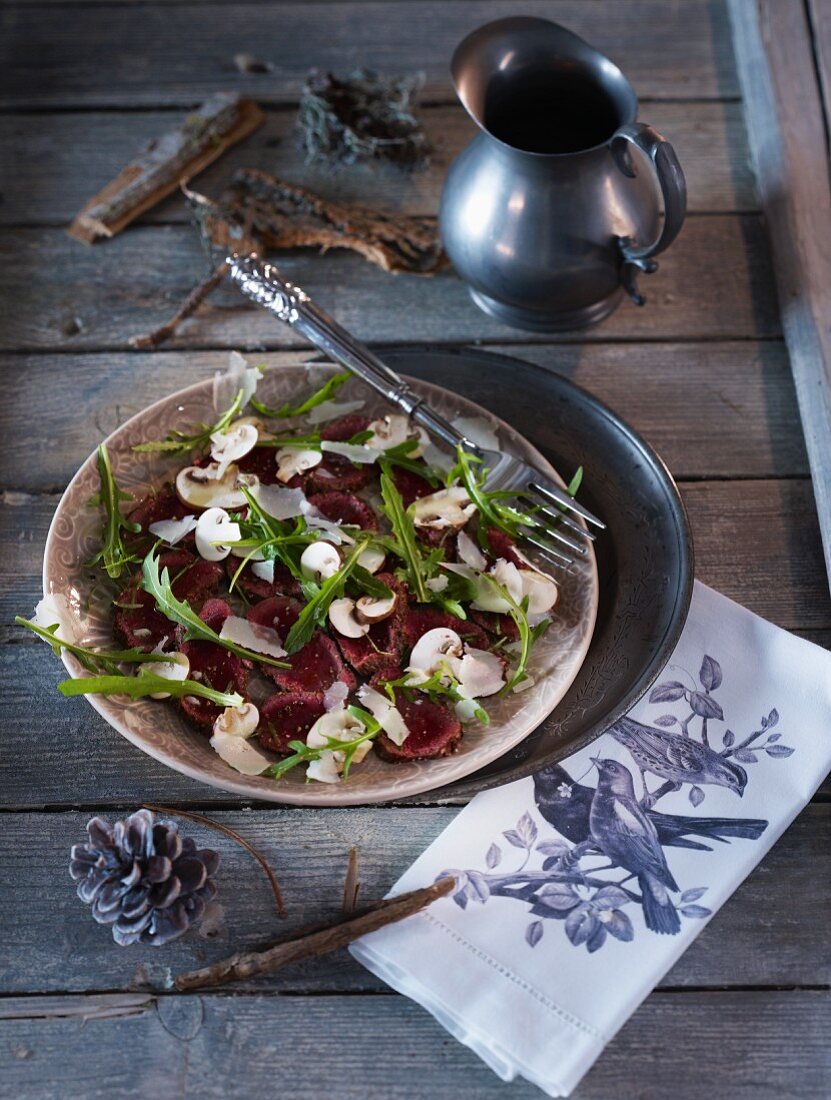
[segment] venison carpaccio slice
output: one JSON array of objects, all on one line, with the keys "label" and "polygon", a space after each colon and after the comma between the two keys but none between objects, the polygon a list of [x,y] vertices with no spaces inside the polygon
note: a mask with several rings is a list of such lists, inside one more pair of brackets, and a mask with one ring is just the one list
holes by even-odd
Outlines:
[{"label": "venison carpaccio slice", "polygon": [[[221,646],[209,641],[194,640],[181,643],[179,649],[187,656],[190,663],[189,679],[195,680],[223,692],[237,692],[244,696],[248,683],[250,663]],[[196,723],[204,727],[211,727],[224,709],[209,700],[193,696],[183,696],[178,701],[183,712]],[[232,614],[231,609],[224,600],[213,598],[205,603],[199,617],[213,630],[218,633],[227,617]]]},{"label": "venison carpaccio slice", "polygon": [[311,692],[281,692],[273,695],[261,706],[258,733],[263,747],[282,754],[291,753],[287,743],[293,740],[305,741],[307,734],[314,724],[326,712],[322,694]]},{"label": "venison carpaccio slice", "polygon": [[[139,586],[141,578],[137,575],[115,602],[115,632],[126,646],[138,648],[149,652],[163,642],[165,650],[171,647],[175,634],[175,627],[156,607],[154,597]],[[222,569],[218,564],[198,558],[182,548],[161,554],[158,559],[160,573],[167,569],[171,580],[171,590],[178,599],[187,601],[197,613],[205,601],[217,591],[222,575]]]},{"label": "venison carpaccio slice", "polygon": [[[461,723],[447,706],[432,700],[417,691],[408,693],[401,689],[394,689],[395,703],[409,731],[409,735],[401,746],[396,745],[382,730],[373,741],[379,756],[388,761],[408,761],[432,759],[449,755],[456,751],[462,736]],[[398,679],[403,675],[400,668],[388,667],[379,671],[372,679],[372,685],[382,691],[384,682]]]},{"label": "venison carpaccio slice", "polygon": [[315,492],[307,500],[327,519],[335,523],[348,526],[356,526],[365,530],[377,530],[377,519],[370,506],[353,494],[339,491]]},{"label": "venison carpaccio slice", "polygon": [[337,635],[337,642],[345,659],[364,680],[382,668],[399,662],[404,651],[403,624],[407,614],[408,602],[407,587],[392,574],[378,573],[375,578],[397,593],[398,599],[397,606],[392,616],[372,625],[368,633],[361,638],[352,639]]}]

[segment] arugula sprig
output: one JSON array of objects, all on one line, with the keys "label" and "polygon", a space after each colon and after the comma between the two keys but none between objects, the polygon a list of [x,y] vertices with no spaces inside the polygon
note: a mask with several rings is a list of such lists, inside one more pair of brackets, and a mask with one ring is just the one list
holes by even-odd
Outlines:
[{"label": "arugula sprig", "polygon": [[311,432],[301,435],[295,435],[282,437],[274,436],[258,439],[256,448],[269,448],[276,449],[288,447],[296,447],[311,450],[321,450],[321,436],[319,432]]},{"label": "arugula sprig", "polygon": [[304,590],[307,600],[298,618],[289,631],[283,643],[288,653],[292,654],[308,643],[316,627],[324,623],[331,603],[343,593],[346,582],[357,567],[358,559],[367,546],[368,540],[364,539],[355,543],[339,570],[320,585],[306,580]]},{"label": "arugula sprig", "polygon": [[400,689],[412,697],[412,692],[419,691],[437,699],[448,698],[455,703],[471,701],[474,705],[474,714],[478,721],[484,725],[488,725],[490,721],[488,713],[477,700],[471,700],[461,694],[459,682],[446,664],[436,671],[424,682],[413,682],[410,678],[410,672],[397,679],[383,682],[384,688],[391,702],[395,705],[395,688]]},{"label": "arugula sprig", "polygon": [[105,509],[105,518],[102,535],[103,544],[101,550],[90,560],[89,565],[101,564],[111,579],[118,579],[128,565],[137,563],[140,559],[132,552],[127,549],[124,543],[123,532],[136,535],[140,530],[140,525],[129,521],[121,514],[120,505],[122,501],[132,501],[133,497],[119,488],[114,475],[106,445],[100,444],[97,451],[97,464],[101,485],[100,491],[94,499],[95,503],[103,504]]},{"label": "arugula sprig", "polygon": [[299,581],[305,593],[307,582],[300,568],[299,555],[294,548],[303,547],[316,540],[318,536],[307,530],[304,520],[299,516],[295,522],[277,520],[266,511],[247,487],[243,485],[241,489],[248,505],[248,516],[245,520],[238,518],[243,536],[235,545],[241,548],[250,547],[250,552],[241,562],[232,579],[231,586],[233,588],[241,571],[258,550],[268,560],[280,561],[288,567],[293,577]]},{"label": "arugula sprig", "polygon": [[251,406],[262,415],[270,419],[290,418],[302,415],[333,397],[340,388],[352,375],[350,371],[343,371],[333,376],[318,390],[300,404],[292,405],[289,401],[278,408],[271,408],[254,397],[250,399]]},{"label": "arugula sprig", "polygon": [[132,451],[140,453],[163,453],[169,456],[186,455],[209,446],[213,434],[224,432],[241,410],[244,391],[240,389],[232,403],[213,425],[202,424],[194,434],[190,435],[174,429],[170,431],[166,439],[133,445]]},{"label": "arugula sprig", "polygon": [[202,640],[212,642],[245,659],[281,668],[291,667],[287,663],[261,653],[255,652],[221,637],[204,622],[193,610],[187,602],[180,600],[173,594],[168,570],[166,566],[160,573],[158,559],[152,551],[143,561],[141,587],[154,597],[157,607],[165,617],[183,627],[185,640]]},{"label": "arugula sprig", "polygon": [[384,459],[389,465],[398,467],[409,471],[424,479],[434,488],[439,488],[441,480],[429,465],[422,460],[412,457],[412,452],[418,448],[419,440],[411,439],[384,450],[383,455]]},{"label": "arugula sprig", "polygon": [[292,749],[292,755],[281,760],[266,770],[263,774],[274,778],[280,778],[293,768],[302,763],[307,764],[319,759],[326,751],[340,752],[344,754],[342,774],[344,779],[348,778],[351,762],[357,750],[368,741],[374,739],[380,731],[381,725],[368,711],[351,704],[346,710],[364,725],[364,732],[351,740],[344,741],[334,737],[326,737],[325,745],[311,747],[298,740],[288,742],[288,748]]},{"label": "arugula sprig", "polygon": [[[487,546],[486,527],[493,527],[504,532],[514,539],[521,537],[521,527],[550,527],[553,522],[549,519],[543,524],[534,516],[539,507],[533,503],[535,499],[531,493],[524,491],[490,491],[486,489],[487,469],[479,457],[464,450],[460,445],[457,449],[457,463],[447,475],[446,484],[450,486],[458,480],[462,482],[471,500],[476,506],[481,520],[478,531],[480,542]],[[571,497],[575,496],[582,482],[583,468],[579,467],[565,490]],[[521,508],[508,502],[515,499],[526,500],[526,506]],[[567,511],[562,505],[552,505],[562,511]]]},{"label": "arugula sprig", "polygon": [[506,587],[487,574],[480,574],[480,579],[490,585],[497,594],[504,599],[508,606],[508,613],[518,629],[520,649],[518,661],[512,676],[500,693],[504,696],[527,678],[527,666],[533,646],[549,627],[551,620],[545,619],[535,626],[531,626],[528,620],[528,609],[529,599],[526,595],[519,603],[514,599]]},{"label": "arugula sprig", "polygon": [[380,481],[382,500],[382,509],[392,528],[392,539],[389,545],[405,564],[409,582],[417,601],[421,603],[429,602],[432,595],[426,585],[433,568],[428,569],[420,551],[412,518],[405,506],[401,495],[394,483],[386,460],[382,458],[379,462],[382,471]]},{"label": "arugula sprig", "polygon": [[482,460],[478,456],[466,451],[460,444],[457,450],[457,463],[447,475],[446,483],[449,487],[458,480],[463,484],[471,501],[476,506],[480,519],[479,530],[481,538],[487,526],[494,527],[506,533],[513,538],[518,537],[520,527],[534,524],[532,513],[524,511],[506,503],[508,497],[522,496],[522,493],[508,493],[488,491],[485,487],[487,472]]},{"label": "arugula sprig", "polygon": [[150,653],[134,648],[119,650],[97,650],[61,639],[56,633],[60,627],[58,623],[43,627],[20,616],[15,616],[15,623],[28,629],[49,644],[56,656],[60,656],[62,650],[72,653],[86,670],[94,673],[102,671],[112,675],[120,674],[119,665],[126,663],[161,662],[171,662],[173,658],[163,653]]},{"label": "arugula sprig", "polygon": [[[173,697],[198,696],[223,707],[240,707],[245,700],[237,692],[219,692],[200,682],[189,680],[171,680],[156,674],[141,672],[141,675],[105,675],[66,680],[59,683],[58,690],[67,697],[91,694],[113,695],[122,694],[135,698],[163,692]],[[159,655],[154,655],[157,660]]]},{"label": "arugula sprig", "polygon": [[[201,697],[224,707],[241,706],[244,701],[240,694],[219,692],[200,682],[188,680],[174,681],[155,673],[148,672],[140,666],[147,663],[160,664],[173,662],[174,658],[169,654],[154,652],[149,653],[134,648],[119,650],[99,650],[66,641],[56,635],[59,624],[42,627],[20,616],[15,616],[15,622],[31,631],[49,644],[58,657],[63,649],[73,654],[86,671],[92,673],[90,677],[68,679],[58,684],[58,690],[66,697],[91,694],[115,695],[123,694],[136,698],[162,692],[175,697],[189,695]],[[125,664],[139,664],[138,675],[123,674],[118,666]]]}]

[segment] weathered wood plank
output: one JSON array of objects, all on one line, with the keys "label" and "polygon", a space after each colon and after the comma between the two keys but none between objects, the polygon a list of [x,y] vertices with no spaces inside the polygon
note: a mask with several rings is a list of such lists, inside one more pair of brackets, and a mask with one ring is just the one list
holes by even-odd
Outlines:
[{"label": "weathered wood plank", "polygon": [[[424,98],[452,100],[448,68],[452,51],[463,36],[482,23],[506,15],[500,0],[476,0],[451,5],[438,0],[383,0],[377,3],[271,4],[198,5],[78,6],[56,34],[55,20],[36,7],[4,7],[1,37],[5,47],[0,76],[0,106],[192,106],[220,87],[243,92],[262,102],[290,102],[296,100],[310,66],[342,72],[362,66],[392,73],[425,72]],[[723,5],[696,0],[668,6],[660,0],[634,0],[626,5],[608,4],[603,0],[527,0],[522,12],[553,18],[586,37],[620,64],[641,96],[667,98],[736,96],[730,39]],[[239,74],[232,60],[236,53],[249,53],[274,66],[271,72],[257,76]]]},{"label": "weathered wood plank", "polygon": [[[289,914],[285,923],[276,917],[273,898],[259,867],[234,841],[201,826],[180,822],[181,830],[222,854],[218,882],[223,913],[212,935],[192,933],[161,951],[138,944],[126,951],[113,945],[109,929],[95,924],[75,894],[66,870],[70,844],[82,842],[88,813],[0,814],[0,841],[4,854],[0,876],[0,919],[5,930],[0,946],[0,992],[9,993],[81,992],[89,989],[128,990],[149,986],[159,988],[169,973],[178,974],[220,959],[235,950],[252,950],[306,923],[338,916],[348,849],[358,846],[361,899],[381,898],[395,880],[454,818],[459,808],[376,808],[324,811],[271,808],[246,812],[209,812],[256,844],[270,861],[281,883]],[[826,912],[831,904],[831,804],[811,804],[662,981],[661,988],[755,985],[819,985],[831,982],[831,959],[825,947],[825,924],[810,915]],[[312,993],[374,991],[385,987],[343,952],[330,957],[296,964],[272,976],[237,984],[234,988]],[[139,806],[139,796],[128,803],[127,810]]]},{"label": "weathered wood plank", "polygon": [[[85,248],[58,229],[0,230],[0,295],[5,303],[5,321],[0,338],[0,350],[113,350],[127,347],[129,338],[165,322],[206,270],[204,252],[194,229],[176,226],[135,228],[103,247]],[[661,271],[643,281],[648,300],[643,310],[626,301],[607,321],[586,333],[586,340],[756,337],[779,335],[779,324],[766,245],[760,220],[755,215],[691,217],[674,247],[661,260]],[[472,303],[462,282],[451,271],[431,278],[406,275],[392,277],[355,256],[330,251],[325,257],[296,252],[280,257],[280,268],[340,321],[365,340],[377,342],[479,342],[516,340],[520,334],[482,314]],[[294,332],[248,302],[229,284],[219,289],[182,328],[170,346],[274,348],[298,345]],[[541,335],[534,342],[551,342]]]},{"label": "weathered wood plank", "polygon": [[[0,225],[66,225],[97,187],[113,177],[146,143],[171,127],[171,112],[0,115],[0,145],[6,152],[0,167]],[[238,166],[260,168],[341,201],[367,203],[408,213],[436,214],[443,180],[450,162],[477,131],[460,106],[424,108],[423,120],[434,149],[429,169],[410,174],[382,166],[359,166],[333,173],[329,168],[306,163],[294,133],[295,111],[269,111],[265,126],[197,177],[196,188],[214,196],[220,192]],[[641,113],[672,142],[686,171],[690,212],[749,212],[757,208],[740,103],[651,103]],[[190,216],[182,198],[176,194],[142,217],[152,223],[186,222]]]},{"label": "weathered wood plank", "polygon": [[[815,556],[809,552],[816,537],[809,488],[805,481],[748,482],[691,484],[683,487],[696,538],[698,576],[741,602],[755,603],[754,609],[788,627],[823,628],[831,622],[824,601],[817,601],[810,585],[818,583]],[[27,609],[39,598],[42,551],[48,527],[58,501],[58,496],[7,492],[0,507],[0,544],[4,552],[5,569],[0,584],[0,639],[16,636],[17,630],[7,625],[14,614]],[[788,584],[781,570],[789,566],[794,584]],[[752,576],[747,573],[747,559],[752,556]]]},{"label": "weathered wood plank", "polygon": [[[20,642],[0,648],[0,687],[5,707],[4,753],[0,755],[0,805],[23,807],[119,804],[141,798],[206,804],[234,800],[165,769],[122,740],[82,699],[65,700],[54,689],[64,670],[47,648],[10,624],[15,613],[29,614],[40,593],[40,558],[45,532],[57,498],[44,496],[24,499],[0,509],[0,543],[6,564],[0,588],[0,638]],[[819,643],[827,641],[831,612],[827,599],[817,597],[822,580],[822,560],[809,482],[794,480],[687,484],[684,488],[696,540],[698,576],[749,608],[789,628],[807,631]],[[36,713],[37,751],[33,752],[32,724]]]},{"label": "weathered wood plank", "polygon": [[[831,331],[828,324],[829,266],[831,259],[831,190],[829,186],[827,130],[814,64],[814,46],[804,5],[785,0],[732,0],[729,5],[746,108],[747,123],[762,203],[770,235],[776,281],[812,472],[829,583],[831,579]],[[819,54],[826,77],[830,44],[827,19],[820,28]]]},{"label": "weathered wood plank", "polygon": [[[516,349],[517,356],[564,374],[605,401],[650,440],[678,478],[738,478],[806,475],[807,464],[786,351],[780,342],[741,342],[706,344],[646,344],[635,349],[627,345],[556,345]],[[28,493],[61,491],[99,441],[131,416],[166,394],[212,375],[228,362],[225,352],[70,354],[57,361],[48,355],[0,356],[0,372],[8,379],[25,379],[25,385],[9,384],[0,412],[0,468],[6,471],[7,488]],[[257,361],[272,366],[303,361],[307,352],[283,352],[257,356]],[[466,395],[505,415],[492,384],[486,392],[468,391]],[[24,423],[27,441],[25,462],[20,461],[20,434]],[[88,410],[88,415],[66,417],[71,403]],[[37,394],[37,415],[32,415],[32,394]]]},{"label": "weathered wood plank", "polygon": [[[804,479],[681,483],[690,517],[696,549],[696,573],[699,578],[759,614],[789,629],[825,629],[831,626],[831,601],[817,595],[821,590],[823,567],[810,482]],[[8,625],[16,613],[26,613],[40,596],[42,550],[48,526],[58,502],[57,496],[8,493],[0,504],[0,543],[5,565],[0,581],[0,640],[21,637],[17,628]]]},{"label": "weathered wood plank", "polygon": [[689,512],[695,544],[697,577],[760,615],[787,628],[822,628],[828,625],[831,614],[831,602],[823,591],[822,551],[811,484],[806,481],[782,480],[762,482],[682,484],[682,493]]},{"label": "weathered wood plank", "polygon": [[810,13],[810,30],[819,78],[825,116],[826,120],[831,118],[831,10],[825,0],[807,0],[807,9]]},{"label": "weathered wood plank", "polygon": [[[74,1095],[81,1100],[132,1100],[138,1093],[162,1100],[196,1097],[222,1100],[243,1095],[290,1092],[294,1100],[318,1100],[322,1095],[351,1100],[380,1095],[389,1100],[411,1100],[416,1072],[419,1094],[463,1100],[495,1100],[509,1095],[520,1100],[537,1100],[539,1089],[519,1079],[509,1089],[473,1053],[455,1043],[434,1019],[413,1003],[399,997],[313,997],[215,996],[160,998],[143,1008],[106,997],[51,999],[39,1016],[38,999],[16,998],[5,1004],[5,1015],[17,1014],[0,1025],[4,1078],[10,1094],[21,1100]],[[710,1094],[735,1100],[811,1100],[827,1094],[831,1081],[831,1049],[826,1039],[831,1020],[831,995],[824,991],[653,994],[620,1032],[573,1094],[574,1100],[606,1100],[623,1095],[622,1084],[637,1075],[637,1094],[694,1100]],[[86,1014],[94,1017],[78,1030]]]}]

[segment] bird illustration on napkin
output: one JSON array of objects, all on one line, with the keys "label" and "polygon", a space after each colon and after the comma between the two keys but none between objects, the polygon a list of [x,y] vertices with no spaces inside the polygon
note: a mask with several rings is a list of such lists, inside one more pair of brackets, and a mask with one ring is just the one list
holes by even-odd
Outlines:
[{"label": "bird illustration on napkin", "polygon": [[[547,921],[560,920],[571,943],[594,953],[611,937],[623,942],[633,940],[636,929],[624,908],[639,905],[648,931],[672,936],[680,932],[682,918],[702,919],[711,911],[698,903],[708,888],[704,885],[682,888],[670,867],[665,848],[712,852],[713,845],[760,838],[769,823],[765,819],[697,815],[709,787],[722,787],[742,798],[749,781],[747,766],[758,763],[762,754],[777,760],[790,756],[794,749],[782,743],[777,709],[762,717],[758,727],[740,740],[728,726],[716,692],[723,682],[723,670],[715,657],[704,655],[697,679],[685,671],[688,681],[670,680],[657,684],[649,695],[650,704],[674,704],[676,712],[659,714],[650,725],[624,716],[609,729],[610,736],[626,750],[635,767],[607,755],[590,757],[590,770],[597,774],[596,786],[574,779],[561,764],[552,764],[534,775],[534,806],[541,819],[557,832],[543,837],[531,811],[524,812],[514,828],[503,831],[501,840],[523,853],[518,868],[506,872],[502,867],[507,850],[495,839],[487,850],[484,870],[453,871],[458,886],[453,898],[459,906],[486,902],[497,896],[528,904],[531,919],[524,936],[530,948],[541,941]],[[691,814],[667,813],[654,808],[659,799],[687,788]],[[713,723],[724,725],[718,749],[713,738]],[[664,781],[654,791],[648,788],[648,775]]]}]

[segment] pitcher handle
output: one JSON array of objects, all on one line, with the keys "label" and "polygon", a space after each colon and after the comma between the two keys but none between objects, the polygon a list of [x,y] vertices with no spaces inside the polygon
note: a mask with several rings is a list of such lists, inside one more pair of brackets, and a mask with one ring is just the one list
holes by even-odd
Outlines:
[{"label": "pitcher handle", "polygon": [[645,299],[636,286],[637,272],[642,271],[648,273],[654,272],[658,266],[653,257],[666,249],[678,235],[684,221],[686,210],[686,180],[672,145],[653,128],[643,123],[635,122],[621,126],[611,141],[611,152],[618,167],[628,177],[633,178],[637,175],[631,156],[630,144],[637,147],[647,156],[654,170],[661,193],[664,207],[663,227],[655,241],[647,245],[642,245],[628,237],[617,238],[623,262],[622,283],[636,305],[644,305]]}]

